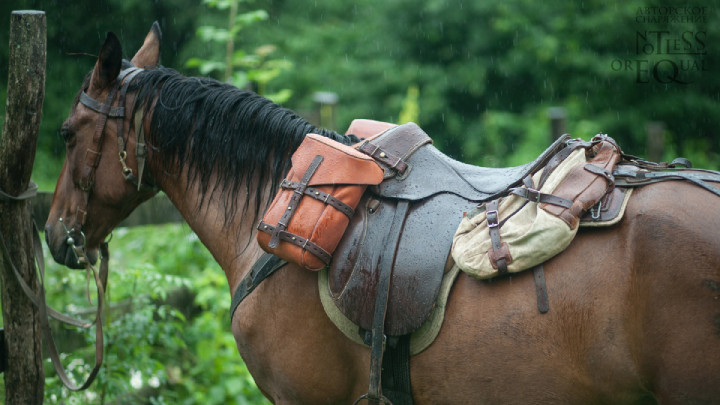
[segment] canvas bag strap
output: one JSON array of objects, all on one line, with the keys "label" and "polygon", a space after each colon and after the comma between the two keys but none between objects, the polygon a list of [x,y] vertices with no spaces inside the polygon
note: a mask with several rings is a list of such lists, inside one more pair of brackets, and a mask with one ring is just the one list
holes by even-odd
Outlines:
[{"label": "canvas bag strap", "polygon": [[491,247],[488,252],[488,256],[493,266],[497,268],[499,274],[504,276],[508,271],[508,265],[513,262],[507,244],[502,242],[499,231],[500,227],[500,221],[498,209],[499,205],[499,199],[489,201],[486,205],[486,219],[491,241]]}]

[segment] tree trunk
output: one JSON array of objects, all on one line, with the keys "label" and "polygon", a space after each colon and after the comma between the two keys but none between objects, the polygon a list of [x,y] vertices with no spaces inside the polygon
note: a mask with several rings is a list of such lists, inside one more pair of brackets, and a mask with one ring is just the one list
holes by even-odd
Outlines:
[{"label": "tree trunk", "polygon": [[[9,71],[5,121],[0,146],[0,190],[12,196],[20,195],[27,189],[32,171],[37,143],[44,95],[46,51],[46,21],[44,12],[34,11],[14,11],[11,16],[9,43]],[[6,404],[43,404],[44,379],[38,311],[24,294],[14,275],[9,263],[0,254],[0,280],[2,287],[2,313],[5,327],[7,369],[4,374]],[[31,233],[32,225],[28,201],[0,201],[0,230],[7,246],[9,258],[34,290],[38,292],[38,284],[34,264]]]}]

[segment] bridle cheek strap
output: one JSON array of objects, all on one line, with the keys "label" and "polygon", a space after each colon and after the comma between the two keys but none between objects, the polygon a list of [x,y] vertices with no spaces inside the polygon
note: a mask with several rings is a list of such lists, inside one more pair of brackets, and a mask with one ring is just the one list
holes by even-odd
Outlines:
[{"label": "bridle cheek strap", "polygon": [[[150,191],[156,191],[156,187],[143,184],[142,177],[147,156],[147,148],[145,144],[143,125],[143,116],[142,112],[135,117],[135,129],[137,136],[137,143],[136,152],[138,160],[138,177],[133,176],[131,169],[126,165],[126,146],[124,136],[124,121],[126,117],[125,98],[131,82],[144,69],[133,67],[121,72],[115,82],[116,83],[110,91],[104,104],[90,97],[84,90],[81,94],[79,100],[83,105],[100,114],[95,128],[95,132],[92,139],[94,145],[86,150],[85,165],[82,170],[80,182],[80,187],[85,194],[85,206],[78,209],[78,223],[82,228],[89,199],[95,180],[95,172],[99,164],[102,155],[101,150],[108,118],[118,119],[117,125],[119,154],[123,175],[126,180],[138,186],[138,192],[144,188]],[[114,102],[119,91],[118,106],[111,106]],[[83,213],[81,219],[79,213]]]},{"label": "bridle cheek strap", "polygon": [[138,191],[140,191],[143,184],[142,182],[144,169],[148,151],[147,147],[145,143],[145,139],[143,123],[143,114],[141,113],[138,115],[136,115],[135,120],[136,136],[137,140],[136,147],[136,154],[138,165],[138,176],[137,183]]}]

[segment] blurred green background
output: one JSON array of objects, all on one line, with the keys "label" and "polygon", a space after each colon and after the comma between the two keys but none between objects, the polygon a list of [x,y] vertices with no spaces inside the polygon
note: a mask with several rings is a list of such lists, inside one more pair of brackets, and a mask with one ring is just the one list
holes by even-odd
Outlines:
[{"label": "blurred green background", "polygon": [[[343,0],[174,0],[10,1],[0,3],[0,43],[7,44],[11,10],[40,9],[47,13],[47,75],[42,127],[33,177],[42,190],[52,190],[64,157],[64,146],[57,133],[85,74],[91,69],[107,31],[114,31],[122,41],[125,57],[131,58],[156,19],[163,31],[162,63],[187,75],[209,75],[261,93],[318,123],[343,132],[354,118],[418,123],[444,152],[468,163],[486,166],[510,166],[530,161],[551,142],[550,114],[565,116],[564,131],[587,140],[600,131],[617,139],[626,152],[664,161],[683,155],[699,167],[720,169],[720,1],[707,1],[674,5],[638,0],[609,1],[453,0],[365,0],[356,4]],[[262,401],[235,349],[227,318],[229,295],[222,272],[186,225],[120,229],[113,244],[111,299],[119,304],[117,314],[109,319],[108,360],[98,382],[89,392],[74,394],[61,388],[52,370],[47,372],[46,403],[244,404]],[[50,264],[51,302],[64,303],[70,309],[88,305],[74,303],[85,294],[83,277]],[[0,100],[6,97],[8,47],[0,44]],[[165,295],[186,292],[192,303],[179,310]],[[79,354],[75,369],[81,373],[92,358]],[[325,105],[318,100],[329,95],[337,100]],[[649,128],[657,134],[649,141]]]}]

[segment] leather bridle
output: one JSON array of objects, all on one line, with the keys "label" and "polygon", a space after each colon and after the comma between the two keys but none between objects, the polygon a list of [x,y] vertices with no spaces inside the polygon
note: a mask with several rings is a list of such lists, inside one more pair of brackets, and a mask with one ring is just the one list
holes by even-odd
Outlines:
[{"label": "leather bridle", "polygon": [[[82,229],[86,221],[88,204],[95,182],[95,173],[100,161],[107,119],[117,119],[117,138],[119,149],[119,158],[122,168],[122,173],[125,179],[137,186],[138,191],[157,191],[156,187],[147,178],[143,183],[143,170],[147,156],[147,147],[145,143],[142,111],[135,118],[135,130],[137,138],[136,155],[138,163],[138,176],[136,177],[126,163],[127,154],[124,133],[124,120],[126,116],[125,100],[130,83],[143,69],[133,67],[120,72],[104,104],[90,97],[84,89],[78,99],[81,104],[100,114],[92,140],[92,145],[85,151],[85,162],[79,184],[84,194],[84,205],[78,207],[76,213],[76,225],[70,230],[65,225],[63,218],[59,218],[67,236],[66,242],[78,258],[78,263],[84,263],[94,277],[97,289],[97,310],[95,320],[91,323],[83,322],[60,313],[47,306],[45,299],[43,259],[37,229],[34,230],[33,239],[41,280],[41,292],[38,297],[27,285],[14,267],[16,277],[27,295],[38,308],[41,326],[53,365],[60,379],[69,390],[78,391],[88,388],[99,372],[103,358],[103,340],[102,317],[108,272],[109,251],[107,241],[100,244],[101,264],[99,273],[85,256],[85,247],[86,241]],[[70,379],[64,369],[48,323],[48,314],[63,322],[85,328],[96,324],[95,363],[84,383],[77,385]],[[83,238],[77,246],[72,236],[74,232]],[[7,250],[2,242],[3,254],[7,257]],[[117,106],[113,106],[117,95]]]},{"label": "leather bridle", "polygon": [[[89,200],[95,183],[95,174],[102,155],[101,151],[105,134],[105,129],[108,119],[117,119],[117,139],[119,150],[118,157],[121,164],[123,177],[129,182],[137,186],[137,191],[157,191],[157,187],[146,176],[143,182],[143,174],[148,152],[143,129],[143,114],[140,110],[135,117],[135,130],[137,138],[136,147],[136,155],[138,166],[138,176],[134,175],[132,170],[127,165],[127,143],[124,132],[124,120],[129,115],[125,107],[125,99],[132,80],[145,69],[135,67],[131,67],[120,72],[117,78],[104,103],[94,99],[83,90],[79,98],[80,103],[99,114],[92,139],[92,143],[85,152],[85,165],[82,170],[79,185],[84,194],[83,203],[76,208],[76,224],[70,229],[64,228],[70,239],[73,231],[77,233],[82,237],[81,246],[85,244],[85,237],[82,229],[86,221]],[[117,96],[117,107],[113,105]],[[60,221],[65,226],[62,217]]]}]

